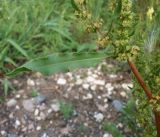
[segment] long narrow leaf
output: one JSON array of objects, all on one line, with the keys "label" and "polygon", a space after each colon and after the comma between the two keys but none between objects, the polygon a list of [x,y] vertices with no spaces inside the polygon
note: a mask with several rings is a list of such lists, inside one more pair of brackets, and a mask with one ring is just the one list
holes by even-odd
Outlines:
[{"label": "long narrow leaf", "polygon": [[19,46],[15,41],[11,39],[7,39],[7,43],[8,42],[15,48],[23,55],[28,58],[29,58],[29,57],[25,50],[21,47],[20,48],[20,44]]},{"label": "long narrow leaf", "polygon": [[8,76],[13,76],[21,72],[32,70],[32,71],[36,71],[40,72],[45,75],[50,75],[57,72],[66,72],[73,69],[80,68],[95,66],[97,64],[103,59],[107,58],[105,57],[109,57],[113,54],[112,53],[108,51],[108,53],[101,52],[93,53],[74,53],[56,54],[48,55],[48,56],[35,59],[32,60],[8,74]]}]

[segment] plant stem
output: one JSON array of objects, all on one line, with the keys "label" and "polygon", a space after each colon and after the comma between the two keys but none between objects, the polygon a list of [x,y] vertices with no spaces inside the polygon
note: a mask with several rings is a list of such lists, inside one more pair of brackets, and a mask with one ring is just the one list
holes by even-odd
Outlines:
[{"label": "plant stem", "polygon": [[152,99],[152,93],[151,92],[145,83],[137,68],[133,62],[132,63],[129,59],[127,60],[130,67],[138,82],[141,86],[145,92],[145,93],[149,100]]},{"label": "plant stem", "polygon": [[[147,86],[144,81],[137,68],[133,62],[128,59],[129,60],[127,60],[130,67],[138,82],[140,84],[149,100],[152,99],[152,93]],[[160,112],[154,111],[156,125],[157,131],[157,137],[160,137]]]},{"label": "plant stem", "polygon": [[160,113],[155,111],[154,113],[155,117],[156,124],[157,132],[157,137],[160,137]]}]

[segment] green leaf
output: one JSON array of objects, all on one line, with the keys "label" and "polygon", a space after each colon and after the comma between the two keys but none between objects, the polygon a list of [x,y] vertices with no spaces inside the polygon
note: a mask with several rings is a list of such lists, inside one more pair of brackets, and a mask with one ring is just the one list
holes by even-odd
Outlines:
[{"label": "green leaf", "polygon": [[16,75],[21,72],[32,70],[33,71],[37,71],[45,75],[50,75],[54,73],[61,72],[66,72],[73,69],[80,68],[89,67],[97,65],[99,62],[107,57],[109,57],[113,54],[109,51],[106,53],[102,52],[90,53],[66,53],[60,54],[60,53],[49,55],[48,56],[34,59],[26,63],[20,67],[11,72],[6,75],[11,76],[12,76]]},{"label": "green leaf", "polygon": [[74,0],[71,0],[71,4],[74,9],[79,11],[79,9],[77,5]]},{"label": "green leaf", "polygon": [[118,16],[120,15],[122,7],[122,0],[117,0],[117,5],[114,12],[115,15]]},{"label": "green leaf", "polygon": [[14,40],[10,39],[7,39],[7,43],[8,42],[15,48],[23,55],[28,58],[29,58],[28,54],[26,52],[22,47],[21,49],[21,46],[17,44]]},{"label": "green leaf", "polygon": [[108,122],[109,123],[104,123],[103,125],[103,129],[107,132],[111,133],[113,136],[114,137],[124,137],[118,129],[115,124]]}]

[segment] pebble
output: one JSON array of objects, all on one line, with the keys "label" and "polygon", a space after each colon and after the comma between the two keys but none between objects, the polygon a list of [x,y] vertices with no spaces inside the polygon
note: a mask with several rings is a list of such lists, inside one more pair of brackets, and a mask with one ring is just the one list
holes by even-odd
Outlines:
[{"label": "pebble", "polygon": [[104,103],[108,102],[108,99],[106,97],[104,100]]},{"label": "pebble", "polygon": [[122,88],[129,91],[131,87],[132,88],[133,88],[133,84],[131,83],[123,83],[122,86]]},{"label": "pebble", "polygon": [[35,83],[32,79],[28,79],[27,81],[27,85],[30,86],[35,86]]},{"label": "pebble", "polygon": [[43,137],[50,137],[46,134],[48,133],[44,133],[40,136]]},{"label": "pebble", "polygon": [[91,85],[91,90],[95,91],[97,87],[96,85]]},{"label": "pebble", "polygon": [[46,101],[46,96],[44,95],[39,95],[35,97],[34,96],[35,103],[38,104],[36,105],[41,104]]},{"label": "pebble", "polygon": [[82,85],[83,81],[82,79],[77,79],[76,83],[74,84],[78,85]]},{"label": "pebble", "polygon": [[88,76],[86,79],[87,82],[89,83],[93,83],[95,80],[95,78],[91,76]]},{"label": "pebble", "polygon": [[122,102],[118,100],[114,100],[112,103],[112,104],[117,111],[121,111],[123,107],[123,106]]},{"label": "pebble", "polygon": [[95,80],[93,84],[101,86],[104,86],[105,84],[105,80]]},{"label": "pebble", "polygon": [[36,116],[38,116],[39,112],[39,109],[35,109],[34,114]]},{"label": "pebble", "polygon": [[19,105],[16,105],[15,109],[16,107],[16,110],[20,110],[20,109]]},{"label": "pebble", "polygon": [[8,134],[7,137],[19,137],[17,135],[13,134]]},{"label": "pebble", "polygon": [[88,90],[90,85],[86,83],[85,83],[81,86],[85,89]]},{"label": "pebble", "polygon": [[23,104],[24,109],[29,112],[33,112],[35,108],[34,101],[33,99],[26,99],[28,100],[23,100],[22,104]]},{"label": "pebble", "polygon": [[15,126],[16,128],[20,126],[21,124],[21,122],[17,119],[15,122]]},{"label": "pebble", "polygon": [[12,107],[16,105],[17,104],[17,100],[13,99],[10,99],[7,103],[7,107]]},{"label": "pebble", "polygon": [[114,88],[111,83],[107,83],[105,86],[105,88],[109,91],[113,91]]},{"label": "pebble", "polygon": [[19,94],[18,93],[15,97],[17,98],[15,99],[18,99],[22,96]]},{"label": "pebble", "polygon": [[90,93],[86,93],[88,94],[85,96],[83,96],[83,100],[86,100],[94,98],[92,97],[94,96]]},{"label": "pebble", "polygon": [[95,118],[97,122],[102,122],[104,118],[104,115],[101,113],[96,113],[94,114],[94,118]]},{"label": "pebble", "polygon": [[2,136],[5,136],[7,134],[6,131],[2,130],[1,133]]},{"label": "pebble", "polygon": [[60,85],[65,85],[67,81],[65,81],[67,80],[63,78],[59,78],[57,81],[57,84]]},{"label": "pebble", "polygon": [[113,74],[109,75],[110,78],[117,78],[117,75]]},{"label": "pebble", "polygon": [[37,126],[36,129],[37,131],[41,130],[41,126]]},{"label": "pebble", "polygon": [[120,91],[120,95],[123,97],[126,97],[127,96],[126,92],[122,91],[121,93]]},{"label": "pebble", "polygon": [[60,104],[57,102],[53,104],[51,104],[51,108],[54,112],[58,112],[60,109]]},{"label": "pebble", "polygon": [[107,133],[106,133],[102,136],[105,137],[113,137],[111,134]]}]

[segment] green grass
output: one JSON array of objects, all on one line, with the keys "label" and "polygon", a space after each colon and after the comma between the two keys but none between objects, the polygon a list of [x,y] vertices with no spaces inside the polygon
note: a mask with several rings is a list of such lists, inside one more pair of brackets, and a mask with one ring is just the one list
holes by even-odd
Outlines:
[{"label": "green grass", "polygon": [[64,1],[48,0],[42,1],[44,0],[31,0],[27,1],[15,0],[14,1],[8,0],[2,0],[0,7],[0,25],[1,23],[0,32],[0,65],[1,69],[4,69],[4,64],[7,63],[11,64],[16,67],[18,64],[42,54],[47,54],[61,50],[65,49],[69,46],[73,45],[74,40],[71,36],[70,30],[71,26],[71,23],[74,19],[72,12],[70,11],[71,7],[69,0]]},{"label": "green grass", "polygon": [[74,108],[72,104],[71,103],[67,103],[63,101],[61,101],[60,104],[60,112],[66,120],[67,119],[68,119],[72,117],[74,112]]}]

